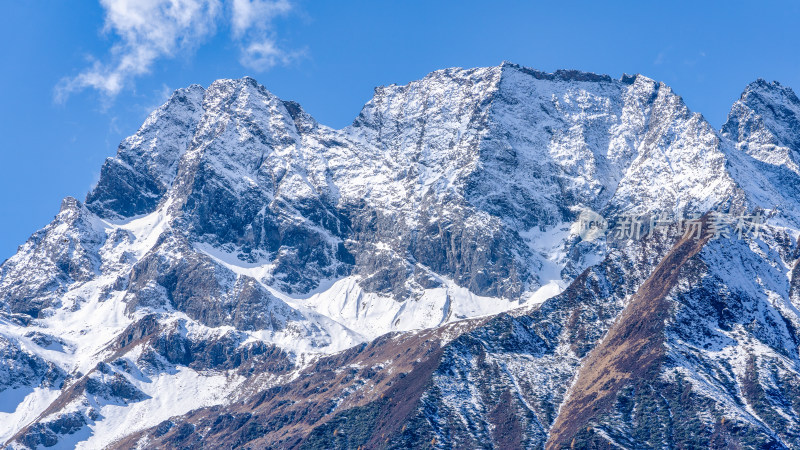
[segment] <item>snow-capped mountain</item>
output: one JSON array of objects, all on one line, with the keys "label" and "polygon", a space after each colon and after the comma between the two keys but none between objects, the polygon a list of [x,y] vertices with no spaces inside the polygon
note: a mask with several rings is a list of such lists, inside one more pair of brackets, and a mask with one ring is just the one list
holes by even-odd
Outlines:
[{"label": "snow-capped mountain", "polygon": [[[177,90],[102,167],[100,179],[84,202],[68,197],[52,223],[34,235],[0,269],[0,417],[0,441],[12,447],[242,448],[486,448],[619,446],[625,448],[731,446],[800,447],[800,299],[797,263],[800,222],[800,101],[789,88],[759,80],[747,87],[721,130],[716,130],[667,86],[640,75],[619,78],[574,71],[541,72],[505,62],[498,67],[440,70],[407,85],[379,87],[351,126],[336,131],[318,123],[296,103],[277,98],[250,77]],[[669,219],[692,217],[708,228],[722,215],[767,219],[759,233],[691,236],[676,227],[643,226],[643,239],[622,239],[616,229],[587,240],[576,225],[588,213],[619,224],[632,214]]]}]

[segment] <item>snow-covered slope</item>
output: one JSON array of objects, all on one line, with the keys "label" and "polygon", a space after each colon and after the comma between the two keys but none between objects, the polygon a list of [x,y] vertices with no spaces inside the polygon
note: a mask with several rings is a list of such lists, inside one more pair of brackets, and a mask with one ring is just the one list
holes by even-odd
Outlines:
[{"label": "snow-covered slope", "polygon": [[[706,358],[714,370],[729,365],[740,380],[749,364],[761,369],[783,357],[778,373],[796,376],[796,334],[797,310],[793,273],[800,217],[797,192],[800,103],[789,88],[760,81],[748,86],[719,133],[667,86],[640,75],[619,78],[575,71],[541,72],[505,62],[498,67],[440,70],[407,85],[379,87],[351,126],[337,130],[320,125],[296,103],[279,99],[250,77],[177,90],[103,166],[99,182],[83,203],[69,197],[52,223],[37,233],[0,267],[0,347],[5,363],[0,374],[0,419],[12,425],[0,440],[30,446],[58,444],[97,448],[142,431],[141,439],[171,439],[221,407],[244,414],[250,401],[272,388],[280,390],[342,360],[370,374],[334,379],[330,396],[308,398],[332,404],[301,426],[287,418],[281,428],[256,433],[252,439],[325,439],[324,422],[347,410],[371,404],[393,385],[370,377],[397,377],[393,364],[412,374],[420,360],[432,361],[407,420],[427,422],[425,438],[457,445],[492,441],[498,417],[523,414],[520,442],[544,446],[568,395],[569,380],[580,382],[584,359],[622,317],[679,237],[674,233],[639,242],[614,239],[612,233],[584,241],[573,223],[592,210],[615,222],[629,213],[678,217],[712,211],[765,214],[771,229],[761,240],[724,247],[715,241],[698,251],[696,276],[682,278],[668,297],[678,310],[701,281],[705,296],[748,305],[741,313],[779,335],[760,348],[752,339],[768,339],[748,328],[736,335],[722,325],[702,324],[736,342],[733,353],[680,334],[680,325],[658,329],[672,368],[709,396],[729,418],[753,425],[757,413],[722,395],[695,362]],[[630,433],[608,418],[601,434],[617,444],[637,446]],[[424,337],[431,347],[413,361],[392,352]],[[516,395],[520,410],[491,410]],[[752,363],[742,360],[743,351],[764,355]],[[487,370],[505,374],[485,385]],[[183,423],[169,418],[201,411]],[[384,359],[362,354],[371,345]],[[792,417],[790,409],[771,408],[782,417]],[[703,299],[685,308],[708,308]],[[795,442],[774,432],[776,442]],[[360,400],[340,402],[356,391]],[[764,417],[754,427],[766,431]],[[674,313],[677,324],[689,316]]]}]

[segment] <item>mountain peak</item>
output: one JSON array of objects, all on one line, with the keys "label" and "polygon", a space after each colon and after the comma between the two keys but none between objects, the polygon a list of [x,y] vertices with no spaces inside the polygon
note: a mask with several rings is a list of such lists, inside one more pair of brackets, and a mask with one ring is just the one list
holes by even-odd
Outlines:
[{"label": "mountain peak", "polygon": [[499,68],[504,69],[510,69],[517,70],[530,75],[537,79],[548,80],[571,81],[609,82],[614,80],[608,75],[571,69],[559,69],[552,73],[539,70],[504,61]]},{"label": "mountain peak", "polygon": [[[660,424],[671,427],[670,417],[681,418],[681,396],[698,395],[697,428],[708,431],[716,425],[699,421],[722,413],[739,425],[767,422],[774,431],[795,417],[784,397],[762,415],[766,397],[749,378],[761,370],[788,376],[796,386],[780,394],[789,399],[800,381],[794,332],[800,318],[790,305],[799,288],[785,276],[794,262],[800,207],[785,212],[788,232],[771,217],[759,241],[694,239],[672,225],[626,240],[619,225],[645,215],[679,219],[711,210],[795,205],[800,183],[786,171],[792,162],[793,104],[778,83],[756,82],[735,106],[736,133],[725,139],[666,85],[640,75],[611,76],[572,70],[549,73],[505,62],[495,67],[442,69],[407,84],[379,87],[351,126],[339,130],[319,125],[295,102],[281,100],[248,76],[177,90],[105,164],[83,207],[77,199],[65,198],[59,215],[0,267],[0,316],[16,318],[0,322],[0,354],[35,363],[23,383],[30,394],[12,415],[16,428],[0,437],[20,442],[68,444],[85,438],[89,447],[105,448],[136,426],[149,446],[230,445],[336,447],[412,447],[432,442],[448,448],[472,447],[484,442],[499,448],[544,447],[550,434],[565,444],[604,419],[593,439],[611,439],[630,447],[654,447],[632,423],[630,405],[663,406]],[[574,226],[586,210],[619,227],[586,240]],[[652,381],[641,367],[671,386],[667,396],[644,397],[648,404],[628,402]],[[674,380],[673,366],[645,363],[654,354],[672,357],[690,383]],[[611,387],[596,403],[568,391],[570,385],[590,396],[599,382]],[[613,369],[615,381],[601,380],[591,374],[593,359]],[[16,376],[0,365],[0,393]],[[564,427],[558,412],[581,419]],[[736,359],[755,350],[759,359],[745,363]],[[678,446],[708,448],[701,439]],[[631,337],[641,352],[619,343]],[[788,159],[760,161],[784,151]]]},{"label": "mountain peak", "polygon": [[[748,84],[740,96],[740,101],[744,103],[749,107],[754,109],[759,114],[773,114],[770,110],[786,105],[791,109],[795,109],[800,105],[800,101],[794,91],[790,87],[782,85],[780,82],[776,81],[769,82],[762,78],[758,79]],[[783,112],[789,112],[787,109]]]},{"label": "mountain peak", "polygon": [[82,207],[81,203],[73,197],[69,196],[62,200],[59,212],[63,212],[68,211],[79,209]]},{"label": "mountain peak", "polygon": [[744,95],[750,92],[761,90],[783,90],[790,89],[788,87],[784,87],[779,81],[775,80],[771,81],[771,82],[759,77],[754,81],[748,84],[743,92],[743,96]]},{"label": "mountain peak", "polygon": [[230,89],[237,89],[237,90],[250,88],[254,89],[264,95],[272,96],[272,94],[254,78],[249,76],[245,76],[237,79],[229,78],[217,79],[210,84],[207,90],[210,91],[218,91],[222,93]]},{"label": "mountain peak", "polygon": [[775,81],[769,82],[760,78],[746,86],[740,97],[734,104],[721,131],[722,135],[736,142],[739,148],[757,160],[775,167],[784,168],[800,175],[800,100],[792,89]]}]

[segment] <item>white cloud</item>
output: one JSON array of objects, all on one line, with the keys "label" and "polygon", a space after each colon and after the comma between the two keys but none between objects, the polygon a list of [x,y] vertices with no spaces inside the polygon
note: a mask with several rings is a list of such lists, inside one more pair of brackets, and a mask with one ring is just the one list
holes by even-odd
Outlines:
[{"label": "white cloud", "polygon": [[104,32],[112,36],[115,41],[110,50],[109,61],[103,62],[93,59],[89,67],[73,77],[63,79],[56,88],[56,101],[64,101],[71,93],[87,89],[95,89],[108,98],[113,98],[137,77],[150,72],[157,60],[175,57],[180,52],[191,52],[216,33],[219,24],[229,23],[233,38],[238,42],[241,52],[240,60],[243,65],[257,71],[267,70],[275,65],[289,63],[297,53],[287,52],[278,47],[273,30],[273,20],[291,11],[292,6],[288,0],[99,0],[105,12]]},{"label": "white cloud", "polygon": [[231,23],[235,38],[240,38],[250,30],[254,28],[261,31],[265,31],[270,28],[271,20],[279,16],[287,14],[292,8],[291,4],[286,0],[233,0],[232,5],[232,14]]},{"label": "white cloud", "polygon": [[290,12],[292,7],[288,0],[232,0],[232,10],[231,25],[234,36],[242,41],[240,51],[240,63],[244,66],[257,71],[264,71],[280,64],[287,64],[296,57],[298,53],[288,53],[279,49],[271,29],[272,20]]},{"label": "white cloud", "polygon": [[260,42],[253,42],[243,49],[243,52],[240,58],[240,63],[245,66],[260,71],[270,68],[276,65],[286,56],[278,49],[273,41],[269,39],[265,39]]}]

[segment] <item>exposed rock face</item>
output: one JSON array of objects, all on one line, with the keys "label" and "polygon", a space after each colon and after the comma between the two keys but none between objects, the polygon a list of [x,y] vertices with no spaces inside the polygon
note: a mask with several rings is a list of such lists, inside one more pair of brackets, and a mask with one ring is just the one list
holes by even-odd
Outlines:
[{"label": "exposed rock face", "polygon": [[781,166],[795,173],[799,173],[798,162],[798,148],[800,148],[800,101],[792,90],[776,82],[768,83],[761,78],[747,86],[740,99],[734,104],[728,120],[722,129],[722,133],[735,140],[744,151],[758,160],[776,166]]},{"label": "exposed rock face", "polygon": [[[0,441],[16,447],[223,448],[363,448],[762,447],[800,447],[800,302],[797,259],[800,224],[800,102],[790,88],[760,80],[748,86],[719,133],[662,83],[640,76],[611,77],[574,71],[542,72],[503,62],[499,67],[440,70],[407,85],[379,87],[351,126],[336,131],[318,123],[296,103],[282,100],[248,77],[178,90],[103,166],[100,179],[84,203],[67,197],[53,222],[32,236],[0,270],[0,421],[10,424]],[[589,210],[619,225],[627,214],[702,215],[707,230],[719,212],[765,218],[759,233],[689,236],[675,228],[643,229],[646,238],[625,240],[616,229],[586,241],[573,224]]]},{"label": "exposed rock face", "polygon": [[36,233],[22,246],[17,254],[4,263],[0,269],[2,276],[0,283],[0,302],[9,313],[22,313],[35,319],[43,309],[59,305],[69,285],[88,281],[97,276],[100,264],[98,252],[107,237],[94,228],[94,217],[78,200],[68,197],[62,203],[60,212],[51,224]]},{"label": "exposed rock face", "polygon": [[87,196],[87,207],[101,217],[112,218],[124,218],[147,213],[154,211],[176,176],[180,159],[192,140],[203,112],[203,101],[204,89],[200,86],[195,85],[176,91],[167,103],[152,113],[136,134],[123,141],[115,158],[109,158],[103,165],[99,182]]}]

